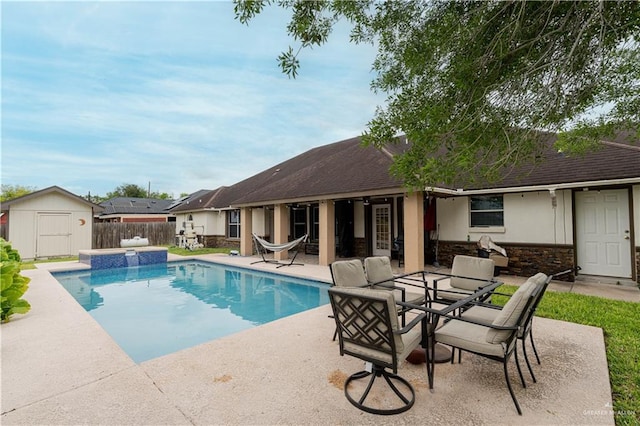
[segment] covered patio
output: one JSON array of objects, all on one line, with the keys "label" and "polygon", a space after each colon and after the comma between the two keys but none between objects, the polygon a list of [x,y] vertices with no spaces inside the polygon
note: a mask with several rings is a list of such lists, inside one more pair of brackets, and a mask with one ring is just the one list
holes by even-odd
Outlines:
[{"label": "covered patio", "polygon": [[[331,311],[329,305],[136,365],[106,333],[44,269],[24,271],[32,280],[27,297],[32,305],[31,313],[16,318],[2,328],[2,424],[428,424],[615,424],[602,329],[541,318],[535,318],[536,342],[543,364],[534,366],[538,380],[524,389],[514,380],[514,387],[523,410],[523,416],[518,416],[510,399],[499,364],[465,354],[461,364],[437,364],[435,374],[435,392],[429,392],[424,365],[402,364],[398,373],[410,381],[416,390],[416,402],[412,409],[400,415],[384,417],[364,413],[352,407],[343,394],[343,379],[362,368],[362,362],[354,358],[339,355],[338,343],[331,340],[335,324],[327,316]],[[281,268],[278,272],[329,282],[330,276],[327,266],[307,264],[299,267]],[[255,257],[204,255],[202,259],[248,267]],[[274,265],[256,263],[253,267],[273,272]],[[46,264],[51,269],[74,265]]]}]

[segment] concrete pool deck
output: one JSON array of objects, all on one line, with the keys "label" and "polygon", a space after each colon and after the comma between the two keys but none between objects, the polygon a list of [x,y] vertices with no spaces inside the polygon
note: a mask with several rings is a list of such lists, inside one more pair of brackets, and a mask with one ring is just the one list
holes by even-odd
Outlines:
[{"label": "concrete pool deck", "polygon": [[[183,424],[187,425],[234,424],[615,424],[602,329],[541,318],[535,318],[536,342],[543,364],[533,366],[539,382],[533,384],[525,371],[528,387],[524,390],[518,382],[513,363],[512,382],[524,414],[519,417],[507,392],[501,365],[465,353],[462,364],[437,364],[435,371],[435,391],[429,392],[424,365],[402,364],[398,373],[411,382],[416,392],[416,402],[412,409],[402,414],[384,417],[364,413],[351,405],[343,395],[343,379],[362,368],[362,362],[352,357],[339,355],[338,343],[331,340],[335,324],[328,317],[331,307],[325,306],[139,364],[134,363],[93,319],[51,275],[47,269],[81,269],[87,265],[42,263],[43,269],[22,271],[33,280],[25,297],[33,307],[27,315],[14,315],[11,322],[2,325],[2,425],[61,424]],[[258,263],[253,268],[330,282],[330,268],[311,264],[275,269],[274,265]],[[208,255],[197,258],[246,267],[257,258]],[[630,290],[628,298],[638,297]]]}]

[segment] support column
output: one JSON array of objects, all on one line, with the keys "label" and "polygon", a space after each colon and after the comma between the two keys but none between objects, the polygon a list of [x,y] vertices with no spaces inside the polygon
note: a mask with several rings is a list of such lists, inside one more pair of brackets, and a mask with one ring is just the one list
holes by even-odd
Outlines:
[{"label": "support column", "polygon": [[335,206],[333,200],[322,200],[319,204],[319,265],[328,266],[335,260]]},{"label": "support column", "polygon": [[240,254],[243,256],[250,256],[253,254],[252,227],[252,209],[246,207],[240,209]]},{"label": "support column", "polygon": [[404,203],[404,253],[405,271],[412,272],[424,270],[425,263],[424,254],[424,216],[423,191],[405,194]]},{"label": "support column", "polygon": [[[288,242],[289,218],[289,212],[287,206],[284,204],[279,204],[274,206],[274,239],[273,243],[278,244],[283,244]],[[288,259],[288,250],[274,253],[274,260],[284,260]]]}]

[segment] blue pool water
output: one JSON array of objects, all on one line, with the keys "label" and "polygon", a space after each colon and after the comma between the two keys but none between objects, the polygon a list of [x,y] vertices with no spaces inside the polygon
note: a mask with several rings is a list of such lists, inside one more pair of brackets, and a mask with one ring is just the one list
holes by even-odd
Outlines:
[{"label": "blue pool water", "polygon": [[199,261],[184,261],[134,267],[53,273],[55,277],[131,357],[135,362],[141,362],[266,323],[328,303],[328,284]]}]

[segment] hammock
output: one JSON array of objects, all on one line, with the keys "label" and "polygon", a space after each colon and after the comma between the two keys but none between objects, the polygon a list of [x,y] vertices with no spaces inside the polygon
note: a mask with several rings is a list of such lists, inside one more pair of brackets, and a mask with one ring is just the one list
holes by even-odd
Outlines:
[{"label": "hammock", "polygon": [[[278,264],[277,268],[284,266],[289,266],[293,265],[298,252],[296,249],[293,257],[289,263],[285,263],[270,259],[265,258],[266,251],[275,252],[279,252],[292,249],[296,247],[301,243],[306,241],[307,237],[306,234],[295,240],[281,244],[276,244],[268,242],[254,234],[252,234],[255,244],[257,252],[262,256],[262,260],[250,263],[252,264],[264,262]],[[294,265],[304,265],[299,262]]]}]

